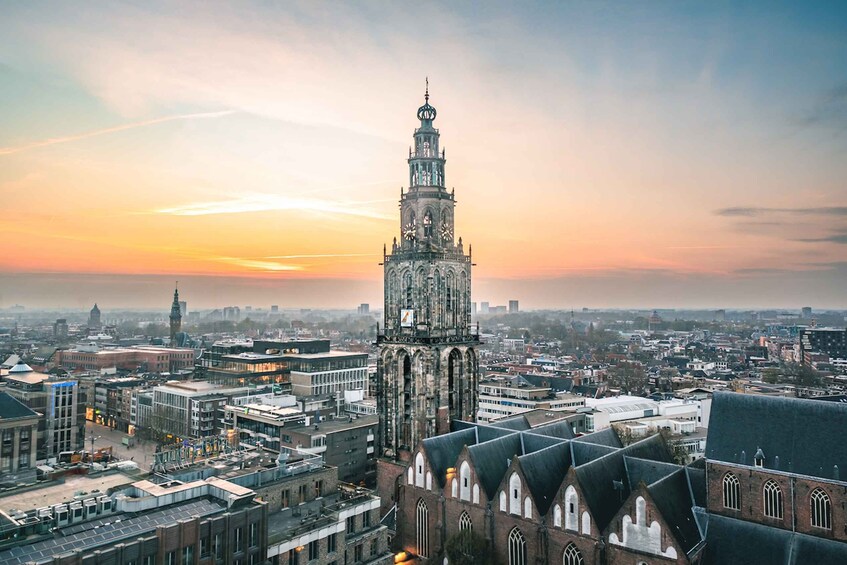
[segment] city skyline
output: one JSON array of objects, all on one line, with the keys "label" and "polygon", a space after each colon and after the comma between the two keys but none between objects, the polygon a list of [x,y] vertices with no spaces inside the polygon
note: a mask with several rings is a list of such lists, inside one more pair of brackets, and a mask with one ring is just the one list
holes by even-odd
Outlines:
[{"label": "city skyline", "polygon": [[847,307],[843,284],[847,270],[847,159],[847,77],[844,9],[797,7],[596,6],[431,6],[427,16],[410,6],[297,5],[288,9],[255,5],[201,10],[199,5],[146,7],[106,4],[79,11],[68,6],[8,5],[0,25],[0,187],[8,210],[0,232],[8,252],[0,255],[0,309],[18,303],[34,307],[88,307],[92,304],[166,308],[175,278],[189,303],[201,308],[230,304],[343,307],[381,303],[381,248],[399,234],[395,208],[401,187],[408,184],[405,159],[427,75],[447,156],[447,187],[456,189],[458,237],[474,247],[474,300],[502,304],[515,297],[524,308],[619,307],[718,308]]}]

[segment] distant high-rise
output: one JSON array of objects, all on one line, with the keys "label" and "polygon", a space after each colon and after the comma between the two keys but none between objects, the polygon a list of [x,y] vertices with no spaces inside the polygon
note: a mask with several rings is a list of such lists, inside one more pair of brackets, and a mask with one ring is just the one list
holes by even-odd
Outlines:
[{"label": "distant high-rise", "polygon": [[54,337],[57,339],[66,339],[68,336],[68,326],[67,319],[57,319],[53,326]]},{"label": "distant high-rise", "polygon": [[101,312],[96,302],[90,312],[88,323],[88,328],[100,330],[101,326]]},{"label": "distant high-rise", "polygon": [[519,301],[517,300],[509,300],[508,307],[508,312],[511,313],[518,313],[519,311]]},{"label": "distant high-rise", "polygon": [[724,309],[720,309],[715,311],[714,316],[714,320],[718,322],[724,322],[726,318],[726,312]]},{"label": "distant high-rise", "polygon": [[360,315],[368,315],[369,313],[369,304],[367,303],[362,303],[357,309],[357,313]]},{"label": "distant high-rise", "polygon": [[183,318],[187,316],[187,302],[185,301],[179,301],[180,311],[181,317],[184,317]]},{"label": "distant high-rise", "polygon": [[277,305],[271,305],[271,313],[278,313],[279,311],[279,306]]},{"label": "distant high-rise", "polygon": [[490,309],[490,307],[489,302],[481,302],[480,305],[480,314],[488,314]]},{"label": "distant high-rise", "polygon": [[175,287],[173,300],[169,317],[170,325],[170,336],[171,344],[176,344],[176,336],[181,330],[181,322],[182,316],[178,292],[178,288]]},{"label": "distant high-rise", "polygon": [[806,319],[807,320],[811,318],[812,314],[812,308],[807,306],[803,307],[801,311],[801,315],[802,319]]}]

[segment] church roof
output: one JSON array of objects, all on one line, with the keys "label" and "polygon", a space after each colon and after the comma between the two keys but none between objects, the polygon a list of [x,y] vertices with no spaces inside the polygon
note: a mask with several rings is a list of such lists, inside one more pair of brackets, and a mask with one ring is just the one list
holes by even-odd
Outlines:
[{"label": "church roof", "polygon": [[648,486],[648,491],[660,513],[669,526],[670,530],[686,553],[690,552],[702,539],[693,511],[693,498],[686,475],[685,469],[677,466],[674,472]]},{"label": "church roof", "polygon": [[454,464],[465,445],[474,445],[476,441],[476,430],[472,428],[424,439],[422,443],[432,471],[439,485],[443,488],[446,480],[446,470]]},{"label": "church roof", "polygon": [[571,465],[571,458],[568,443],[561,442],[544,449],[519,457],[520,464],[539,513],[542,515],[546,514],[561,484],[564,477]]},{"label": "church roof", "polygon": [[663,462],[670,462],[671,458],[660,436],[655,435],[608,454],[586,464],[576,467],[576,473],[592,515],[597,523],[599,529],[604,530],[620,508],[622,502],[628,498],[631,491],[629,477],[623,457],[628,456]]},{"label": "church roof", "polygon": [[703,565],[721,565],[731,563],[743,563],[749,565],[795,565],[811,563],[818,565],[842,565],[847,562],[847,543],[840,542],[792,532],[788,530],[713,514],[705,515],[701,513],[700,518],[706,521],[706,543]]},{"label": "church roof", "polygon": [[523,454],[520,434],[513,433],[506,436],[481,443],[469,447],[469,452],[481,484],[489,499],[493,499],[500,484],[511,462],[513,456]]},{"label": "church roof", "polygon": [[713,397],[710,426],[706,447],[706,459],[752,466],[755,453],[760,449],[764,457],[764,468],[829,479],[836,479],[835,467],[847,474],[847,442],[831,440],[832,434],[839,430],[847,429],[847,406],[837,403],[810,400],[735,393],[717,392]]}]

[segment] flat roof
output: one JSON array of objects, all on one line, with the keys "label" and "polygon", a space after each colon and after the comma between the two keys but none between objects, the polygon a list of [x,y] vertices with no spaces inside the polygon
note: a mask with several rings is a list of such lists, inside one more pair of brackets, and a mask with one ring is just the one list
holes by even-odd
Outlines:
[{"label": "flat roof", "polygon": [[109,489],[133,483],[136,479],[119,472],[110,474],[104,474],[91,477],[87,475],[65,475],[65,482],[58,482],[32,490],[0,496],[0,509],[8,513],[12,509],[25,511],[66,502],[73,499],[75,492],[82,491],[90,493],[94,490],[99,490],[101,494],[106,494]]},{"label": "flat roof", "polygon": [[[308,426],[304,425],[297,425],[287,427],[290,431],[300,433],[311,436],[316,435],[323,435],[347,429],[377,425],[379,421],[379,417],[375,415],[361,416],[352,419],[352,421],[346,418],[338,418],[325,420],[317,423],[313,423]],[[314,429],[316,425],[319,429]]]},{"label": "flat roof", "polygon": [[[60,536],[27,545],[13,547],[0,552],[0,561],[5,565],[23,565],[29,563],[52,563],[55,556],[66,553],[112,545],[121,540],[138,538],[144,534],[154,531],[159,527],[197,516],[203,517],[223,512],[227,509],[220,503],[206,499],[202,499],[182,504],[177,504],[135,516],[125,514],[121,514],[79,525],[85,528],[64,536]],[[62,529],[66,531],[76,528],[71,527]]]}]

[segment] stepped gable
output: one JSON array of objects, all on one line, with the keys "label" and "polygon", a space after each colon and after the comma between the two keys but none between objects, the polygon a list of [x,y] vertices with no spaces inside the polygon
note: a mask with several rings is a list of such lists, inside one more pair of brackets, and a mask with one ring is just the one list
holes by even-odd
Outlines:
[{"label": "stepped gable", "polygon": [[440,487],[444,488],[446,479],[446,472],[449,467],[453,467],[458,457],[465,445],[471,446],[476,444],[477,439],[476,430],[468,428],[468,429],[437,436],[423,440],[422,444],[432,472],[435,476]]},{"label": "stepped gable", "polygon": [[829,479],[835,479],[834,465],[847,474],[847,441],[832,441],[831,434],[822,432],[847,429],[847,406],[840,403],[736,393],[718,392],[713,396],[710,426],[706,448],[706,459],[753,466],[755,453],[760,449],[764,455],[763,468],[771,469]]},{"label": "stepped gable", "polygon": [[512,434],[468,447],[468,450],[481,485],[489,500],[493,500],[504,476],[514,456],[523,454],[520,434]]},{"label": "stepped gable", "polygon": [[569,446],[563,442],[519,457],[519,463],[537,508],[540,515],[546,515],[552,503],[565,475],[572,464]]}]

